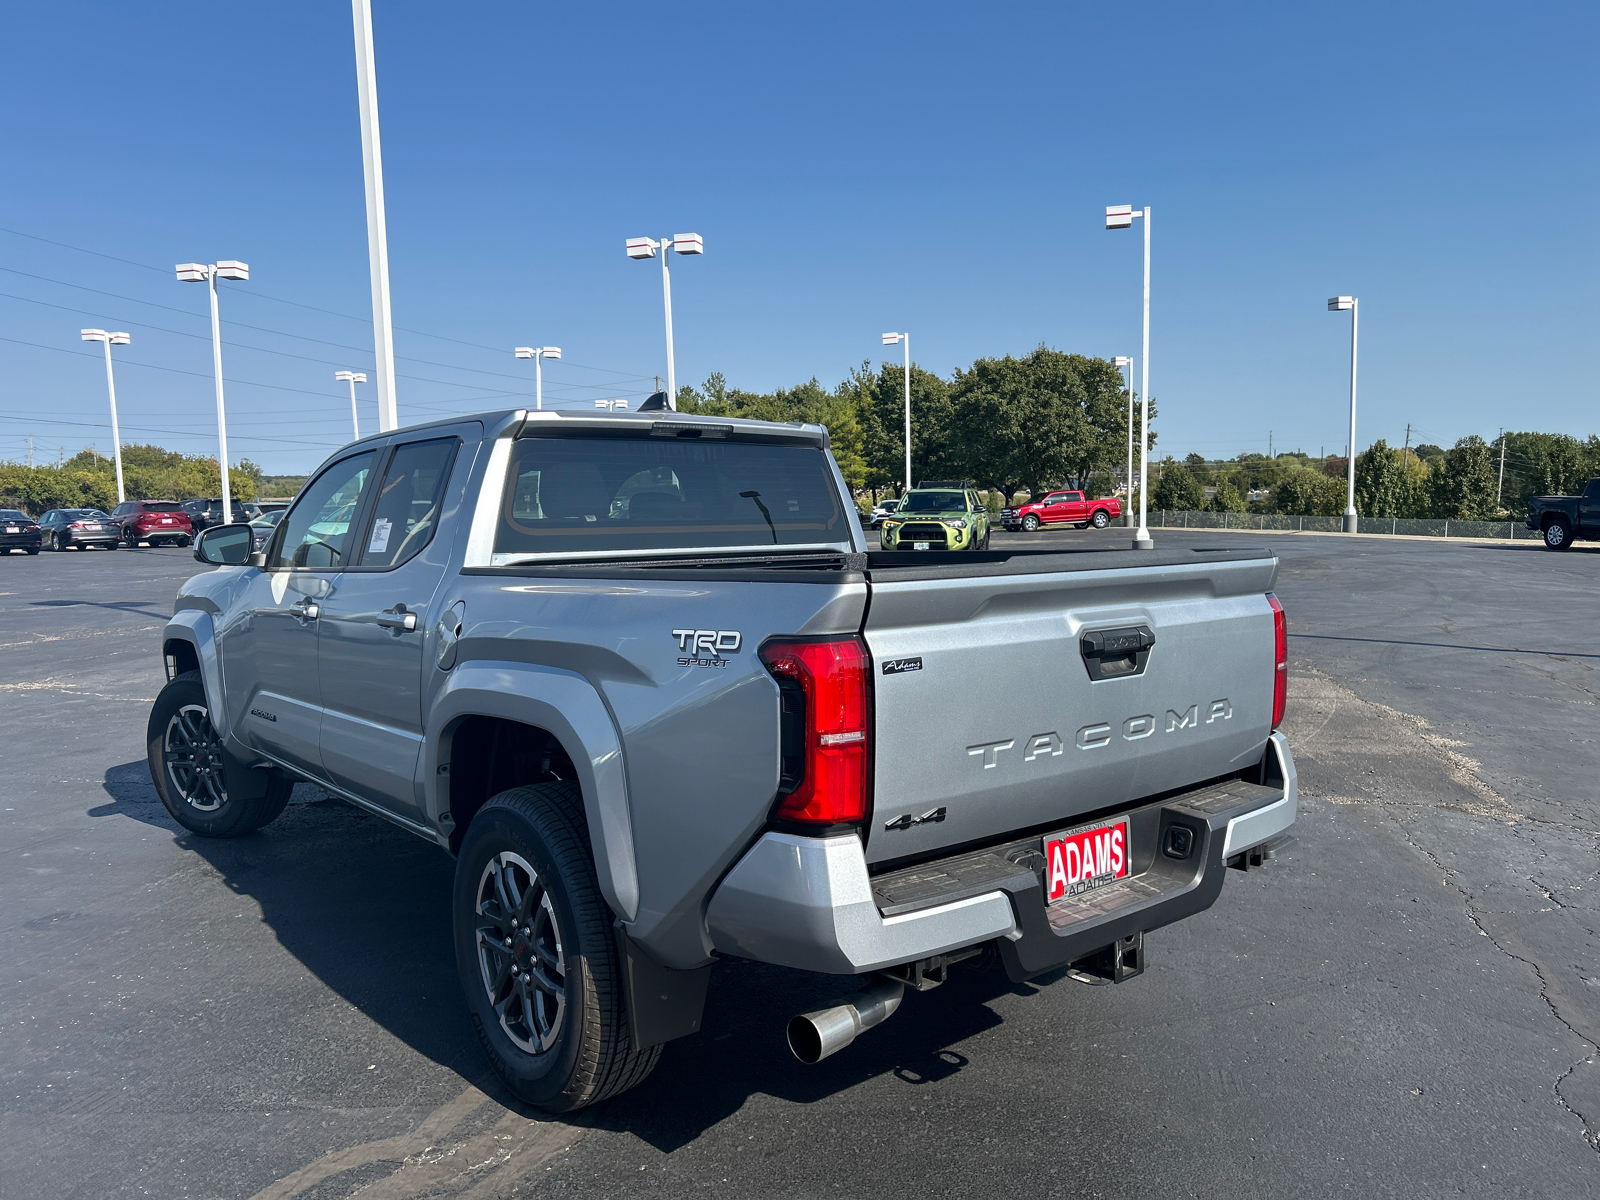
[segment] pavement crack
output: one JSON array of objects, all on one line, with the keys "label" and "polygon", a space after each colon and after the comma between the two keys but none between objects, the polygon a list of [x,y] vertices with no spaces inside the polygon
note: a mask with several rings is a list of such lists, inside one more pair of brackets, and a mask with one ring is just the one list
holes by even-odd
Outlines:
[{"label": "pavement crack", "polygon": [[[1507,958],[1523,965],[1532,971],[1539,983],[1539,995],[1553,1018],[1581,1043],[1589,1048],[1589,1053],[1571,1064],[1553,1081],[1552,1091],[1557,1101],[1580,1125],[1584,1139],[1596,1153],[1600,1155],[1600,1127],[1591,1124],[1582,1112],[1573,1107],[1561,1090],[1561,1084],[1580,1067],[1593,1066],[1600,1048],[1564,1017],[1550,995],[1548,981],[1541,966],[1531,959],[1516,953],[1501,943],[1482,921],[1469,891],[1456,881],[1456,872],[1445,865],[1438,856],[1419,843],[1399,820],[1391,818],[1410,847],[1434,864],[1441,874],[1442,882],[1453,889],[1461,896],[1465,913],[1469,921]],[[1530,879],[1553,903],[1560,904],[1547,889]]]}]

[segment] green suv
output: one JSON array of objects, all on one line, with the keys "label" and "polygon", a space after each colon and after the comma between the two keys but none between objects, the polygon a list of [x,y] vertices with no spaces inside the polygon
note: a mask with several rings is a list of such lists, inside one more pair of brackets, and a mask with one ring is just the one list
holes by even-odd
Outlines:
[{"label": "green suv", "polygon": [[989,513],[974,491],[969,488],[924,487],[911,490],[904,495],[897,510],[882,521],[880,542],[883,550],[983,550],[988,548],[990,529]]}]

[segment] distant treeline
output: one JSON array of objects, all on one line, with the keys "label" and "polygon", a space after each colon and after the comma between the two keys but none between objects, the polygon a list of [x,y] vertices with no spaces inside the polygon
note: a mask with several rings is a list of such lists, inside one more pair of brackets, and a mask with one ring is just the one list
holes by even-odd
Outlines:
[{"label": "distant treeline", "polygon": [[[1051,487],[1073,486],[1109,493],[1125,462],[1128,394],[1119,371],[1110,361],[1041,347],[1024,357],[982,358],[946,380],[913,364],[911,370],[912,480],[962,478],[1011,499],[1020,489],[1037,494]],[[818,423],[828,427],[833,452],[847,481],[857,489],[899,491],[905,484],[904,448],[905,370],[889,362],[876,370],[866,361],[830,392],[813,379],[792,389],[757,394],[728,387],[722,374],[713,374],[700,388],[679,388],[678,410],[703,414]]]},{"label": "distant treeline", "polygon": [[[1581,440],[1566,434],[1514,432],[1504,434],[1504,476],[1501,480],[1501,445],[1470,434],[1448,449],[1426,444],[1413,448],[1396,448],[1379,439],[1356,459],[1356,508],[1360,516],[1473,520],[1509,519],[1526,511],[1531,495],[1580,493],[1589,479],[1600,476],[1600,435]],[[1293,515],[1336,515],[1344,512],[1347,500],[1347,460],[1339,456],[1318,460],[1296,453],[1277,455],[1246,454],[1216,464],[1191,453],[1182,463],[1169,457],[1159,464],[1150,501],[1156,509],[1272,512]],[[1265,493],[1250,501],[1250,492]]]},{"label": "distant treeline", "polygon": [[[114,461],[88,448],[61,464],[30,467],[15,463],[0,463],[0,507],[18,508],[36,515],[53,508],[96,508],[107,511],[118,502]],[[122,451],[125,494],[128,499],[180,500],[220,495],[220,475],[215,457],[188,456],[152,445],[124,445]],[[229,471],[232,496],[240,500],[256,499],[263,476],[260,468],[248,460],[242,460]]]}]

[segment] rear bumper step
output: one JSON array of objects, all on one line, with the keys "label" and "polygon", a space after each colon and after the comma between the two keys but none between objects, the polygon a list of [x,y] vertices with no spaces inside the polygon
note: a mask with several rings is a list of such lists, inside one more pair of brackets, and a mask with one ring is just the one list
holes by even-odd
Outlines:
[{"label": "rear bumper step", "polygon": [[1297,787],[1293,762],[1281,735],[1274,733],[1267,746],[1265,786],[1235,780],[1202,788],[1115,815],[1114,820],[1127,820],[1134,849],[1130,877],[1046,906],[1040,836],[869,877],[859,839],[853,833],[817,839],[769,831],[729,873],[708,904],[707,925],[717,951],[807,970],[862,974],[994,941],[1012,979],[1020,980],[1086,960],[1121,942],[1140,952],[1111,957],[1107,972],[1123,979],[1143,968],[1142,944],[1126,940],[1202,911],[1216,901],[1229,859],[1248,867],[1271,855],[1264,848],[1296,819]]}]

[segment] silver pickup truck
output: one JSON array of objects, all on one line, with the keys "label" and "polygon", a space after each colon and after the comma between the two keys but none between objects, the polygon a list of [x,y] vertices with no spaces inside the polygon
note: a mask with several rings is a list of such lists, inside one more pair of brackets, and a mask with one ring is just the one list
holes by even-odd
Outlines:
[{"label": "silver pickup truck", "polygon": [[821,427],[656,414],[511,411],[408,428],[349,444],[314,474],[259,553],[245,524],[206,529],[193,552],[213,569],[185,583],[162,637],[169,681],[150,713],[147,753],[156,788],[173,819],[199,835],[241,836],[277,817],[295,781],[308,781],[432,841],[455,856],[454,943],[468,1007],[492,1065],[527,1102],[560,1112],[598,1101],[642,1081],[667,1041],[699,1030],[711,970],[722,955],[859,979],[854,994],[789,1022],[790,1047],[806,1062],[832,1054],[957,966],[1120,982],[1144,970],[1144,934],[1212,906],[1228,868],[1260,867],[1296,817],[1296,773],[1282,734],[1287,642],[1271,553],[1235,550],[884,553],[870,549]]}]

